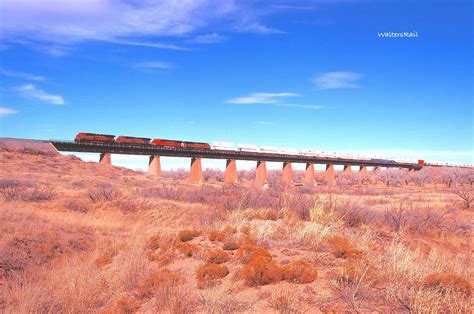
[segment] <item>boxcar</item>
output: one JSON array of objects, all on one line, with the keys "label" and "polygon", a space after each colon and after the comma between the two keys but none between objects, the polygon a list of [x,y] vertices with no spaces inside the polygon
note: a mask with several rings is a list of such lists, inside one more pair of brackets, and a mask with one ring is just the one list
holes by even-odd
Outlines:
[{"label": "boxcar", "polygon": [[150,144],[150,138],[135,137],[127,136],[119,136],[114,140],[119,143],[134,144]]},{"label": "boxcar", "polygon": [[76,135],[75,140],[77,142],[115,142],[115,135],[99,134],[81,132]]}]

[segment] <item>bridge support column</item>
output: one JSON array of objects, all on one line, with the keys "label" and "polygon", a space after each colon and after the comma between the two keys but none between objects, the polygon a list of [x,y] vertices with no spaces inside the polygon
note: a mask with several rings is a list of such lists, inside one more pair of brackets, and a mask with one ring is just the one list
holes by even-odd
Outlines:
[{"label": "bridge support column", "polygon": [[201,158],[194,158],[194,157],[191,159],[190,176],[189,178],[191,182],[196,183],[201,183],[203,180],[202,168],[201,163]]},{"label": "bridge support column", "polygon": [[292,182],[293,178],[293,174],[292,165],[290,162],[284,162],[283,165],[281,182],[282,184],[282,186],[290,186]]},{"label": "bridge support column", "polygon": [[267,185],[266,170],[266,162],[264,161],[257,161],[257,165],[255,179],[255,186],[259,188],[265,187],[266,183]]},{"label": "bridge support column", "polygon": [[307,162],[306,167],[304,181],[304,185],[306,186],[310,186],[312,187],[316,185],[315,175],[314,164],[308,163]]},{"label": "bridge support column", "polygon": [[236,161],[234,160],[230,160],[230,159],[226,161],[226,167],[224,179],[224,182],[227,183],[233,184],[238,182],[237,171],[236,165]]},{"label": "bridge support column", "polygon": [[381,169],[381,167],[379,166],[375,166],[373,170],[374,173],[376,173],[380,171]]},{"label": "bridge support column", "polygon": [[110,165],[112,164],[111,159],[111,154],[109,153],[101,153],[99,163],[102,165]]},{"label": "bridge support column", "polygon": [[150,156],[149,161],[148,175],[156,176],[160,176],[161,174],[161,167],[160,156],[156,155],[154,156]]},{"label": "bridge support column", "polygon": [[331,186],[335,186],[336,184],[336,180],[335,176],[334,165],[330,164],[329,163],[326,167],[325,179],[326,185]]},{"label": "bridge support column", "polygon": [[360,166],[359,171],[359,173],[363,175],[367,175],[368,174],[367,167],[365,166]]},{"label": "bridge support column", "polygon": [[352,170],[351,165],[344,165],[343,173],[346,174],[351,174],[352,172]]}]

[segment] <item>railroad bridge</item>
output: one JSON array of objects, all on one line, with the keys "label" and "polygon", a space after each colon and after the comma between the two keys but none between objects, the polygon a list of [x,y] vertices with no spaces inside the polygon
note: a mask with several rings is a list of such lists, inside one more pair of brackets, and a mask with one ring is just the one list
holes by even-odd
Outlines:
[{"label": "railroad bridge", "polygon": [[224,181],[229,184],[238,182],[236,160],[256,161],[255,187],[264,187],[267,182],[266,162],[283,162],[281,185],[290,185],[293,179],[292,163],[302,163],[306,165],[304,184],[308,186],[314,186],[316,182],[314,164],[321,164],[326,165],[325,178],[326,185],[336,186],[335,165],[344,165],[344,172],[350,172],[352,166],[359,166],[359,173],[368,173],[367,167],[374,167],[374,172],[383,167],[405,169],[412,171],[422,169],[422,164],[410,163],[369,159],[340,157],[310,156],[280,153],[275,153],[212,149],[212,150],[178,147],[171,147],[152,145],[110,142],[90,142],[60,141],[52,140],[52,144],[58,151],[100,153],[100,164],[111,164],[111,154],[144,155],[149,156],[149,163],[148,174],[157,176],[161,174],[160,156],[175,157],[184,157],[191,158],[189,180],[198,183],[203,181],[201,158],[226,160],[226,167]]}]

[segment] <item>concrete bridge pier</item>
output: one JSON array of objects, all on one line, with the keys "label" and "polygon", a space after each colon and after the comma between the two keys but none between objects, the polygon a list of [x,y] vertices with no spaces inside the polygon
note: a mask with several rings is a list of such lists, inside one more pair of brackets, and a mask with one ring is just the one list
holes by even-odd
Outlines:
[{"label": "concrete bridge pier", "polygon": [[102,165],[110,165],[112,164],[111,159],[111,154],[109,153],[101,153],[99,163]]},{"label": "concrete bridge pier", "polygon": [[191,182],[196,183],[201,183],[203,180],[203,175],[202,171],[201,158],[198,158],[194,157],[191,159],[190,174],[189,178]]},{"label": "concrete bridge pier", "polygon": [[257,161],[256,173],[255,178],[255,186],[259,188],[263,188],[267,184],[266,169],[266,162],[264,161]]},{"label": "concrete bridge pier", "polygon": [[314,164],[308,163],[307,162],[306,167],[304,181],[304,185],[306,186],[310,186],[312,187],[316,185],[315,175]]},{"label": "concrete bridge pier", "polygon": [[373,172],[376,173],[380,171],[381,169],[381,167],[379,166],[374,166]]},{"label": "concrete bridge pier", "polygon": [[282,175],[281,182],[282,186],[287,187],[291,185],[293,178],[293,173],[292,166],[291,162],[284,162],[283,165],[282,171]]},{"label": "concrete bridge pier", "polygon": [[161,174],[161,167],[160,156],[156,155],[152,156],[150,156],[149,161],[148,175],[156,176],[160,176]]},{"label": "concrete bridge pier", "polygon": [[325,179],[326,185],[331,186],[335,186],[336,184],[336,180],[335,176],[334,165],[332,164],[327,164],[326,167]]},{"label": "concrete bridge pier", "polygon": [[236,160],[230,160],[230,159],[226,161],[226,168],[225,172],[224,181],[225,183],[234,184],[238,182],[238,177],[237,173]]},{"label": "concrete bridge pier", "polygon": [[351,174],[352,172],[352,170],[351,165],[344,165],[343,172],[345,174]]},{"label": "concrete bridge pier", "polygon": [[367,175],[368,174],[367,167],[368,166],[360,166],[359,171],[359,173],[363,175]]}]

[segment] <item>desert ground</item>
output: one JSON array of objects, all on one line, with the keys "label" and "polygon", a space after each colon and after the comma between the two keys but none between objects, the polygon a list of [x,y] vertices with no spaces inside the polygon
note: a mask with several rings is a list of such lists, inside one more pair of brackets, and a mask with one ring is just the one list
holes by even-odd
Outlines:
[{"label": "desert ground", "polygon": [[338,187],[327,187],[322,184],[322,173],[318,174],[318,185],[313,188],[298,186],[282,189],[278,184],[279,172],[269,173],[269,188],[260,191],[252,187],[252,171],[241,171],[239,185],[224,185],[220,171],[207,170],[203,184],[190,184],[184,172],[164,172],[160,178],[117,167],[84,162],[75,157],[51,154],[40,151],[3,148],[0,152],[0,312],[11,313],[42,312],[99,312],[230,313],[235,312],[288,313],[467,313],[471,311],[474,274],[472,264],[472,226],[473,218],[472,195],[473,171],[459,169],[425,169],[412,173],[396,170],[362,176],[357,173],[338,176]]}]

